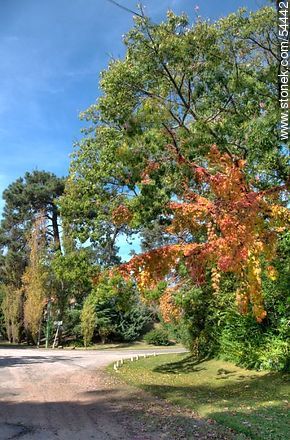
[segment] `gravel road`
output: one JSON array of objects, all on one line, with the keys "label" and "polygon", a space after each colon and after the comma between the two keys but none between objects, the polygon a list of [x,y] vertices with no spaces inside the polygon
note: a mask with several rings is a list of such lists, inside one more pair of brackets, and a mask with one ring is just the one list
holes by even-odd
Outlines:
[{"label": "gravel road", "polygon": [[[0,440],[16,439],[27,440],[115,440],[151,440],[208,439],[233,439],[232,433],[222,431],[217,427],[197,418],[189,411],[181,410],[147,394],[125,385],[105,373],[104,366],[122,357],[127,358],[135,354],[143,354],[151,351],[145,350],[133,350],[73,351],[0,348]],[[161,352],[177,352],[181,350],[168,349]]]}]

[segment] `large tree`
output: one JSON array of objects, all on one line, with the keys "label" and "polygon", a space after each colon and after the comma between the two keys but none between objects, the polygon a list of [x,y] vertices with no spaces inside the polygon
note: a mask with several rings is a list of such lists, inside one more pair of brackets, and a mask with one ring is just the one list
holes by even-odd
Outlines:
[{"label": "large tree", "polygon": [[[81,141],[76,146],[64,197],[61,202],[63,213],[73,227],[74,235],[83,241],[103,239],[104,226],[116,231],[137,232],[143,237],[143,249],[149,252],[134,257],[122,270],[125,276],[134,277],[148,300],[160,298],[160,307],[165,320],[173,318],[178,322],[184,322],[190,331],[190,339],[205,347],[204,355],[217,349],[222,328],[230,323],[232,315],[238,323],[250,322],[257,331],[273,329],[273,340],[280,331],[278,322],[286,317],[284,288],[270,286],[278,291],[276,296],[267,292],[267,282],[275,283],[277,260],[267,266],[266,261],[275,255],[275,241],[286,217],[284,189],[288,174],[285,145],[279,144],[279,89],[278,78],[280,59],[275,8],[265,7],[252,14],[242,10],[214,22],[198,18],[191,24],[186,16],[176,16],[170,10],[165,21],[159,24],[152,23],[141,10],[133,28],[125,37],[126,53],[123,59],[113,60],[100,77],[101,97],[82,116],[89,124]],[[235,308],[235,295],[241,312],[252,311],[244,319]],[[212,145],[216,154],[217,162],[208,159]],[[168,289],[157,283],[163,278],[169,283]],[[271,279],[265,282],[266,267]],[[248,338],[256,339],[255,332],[249,333]],[[228,339],[236,339],[233,332]],[[276,343],[284,343],[284,337]]]},{"label": "large tree", "polygon": [[166,21],[155,25],[141,11],[132,30],[125,36],[126,54],[123,60],[112,60],[108,69],[102,73],[100,85],[103,95],[82,116],[92,124],[83,139],[77,144],[62,204],[64,214],[73,226],[76,236],[82,240],[113,240],[120,231],[128,231],[123,223],[117,222],[112,226],[112,214],[121,205],[129,207],[132,214],[131,231],[161,223],[167,201],[182,196],[185,177],[191,179],[190,185],[202,191],[199,183],[190,175],[190,170],[179,166],[181,158],[203,164],[212,144],[217,143],[220,152],[247,160],[246,175],[260,177],[255,181],[260,189],[285,182],[287,175],[285,151],[278,141],[279,119],[277,74],[279,61],[279,43],[276,30],[276,11],[269,6],[249,14],[241,10],[213,23],[199,18],[191,25],[186,16],[175,16],[173,12],[168,12]]},{"label": "large tree", "polygon": [[50,243],[52,249],[56,250],[60,248],[59,218],[58,199],[63,192],[64,188],[64,180],[51,173],[43,171],[28,172],[22,177],[13,182],[3,193],[3,198],[5,203],[3,213],[0,229],[0,244],[2,253],[1,260],[1,278],[3,282],[14,285],[18,287],[21,285],[21,277],[27,263],[27,257],[28,253],[27,244],[27,239],[33,223],[36,217],[42,212],[45,219],[47,243]]}]

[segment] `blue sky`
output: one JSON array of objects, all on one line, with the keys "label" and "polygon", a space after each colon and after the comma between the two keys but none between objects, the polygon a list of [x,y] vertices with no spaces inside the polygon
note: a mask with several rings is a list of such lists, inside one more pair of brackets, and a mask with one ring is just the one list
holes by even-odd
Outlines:
[{"label": "blue sky", "polygon": [[[73,144],[80,136],[81,124],[77,115],[95,101],[98,95],[98,80],[100,71],[106,67],[110,57],[121,57],[124,53],[121,36],[132,27],[132,16],[116,7],[106,0],[0,0],[0,158],[0,193],[12,182],[27,171],[35,169],[50,171],[60,175],[68,174],[69,158]],[[184,11],[193,17],[195,5],[199,5],[201,15],[207,18],[215,19],[244,6],[252,10],[267,4],[266,0],[175,0],[143,0],[147,13],[156,21],[161,20],[169,8],[177,12]],[[137,1],[133,0],[118,0],[125,6],[134,9]],[[128,252],[126,244],[123,253]],[[0,200],[0,210],[3,205]]]}]

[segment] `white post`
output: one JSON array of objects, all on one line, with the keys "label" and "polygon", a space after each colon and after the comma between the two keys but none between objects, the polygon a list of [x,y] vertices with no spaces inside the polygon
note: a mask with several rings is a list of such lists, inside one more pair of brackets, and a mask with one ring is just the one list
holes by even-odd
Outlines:
[{"label": "white post", "polygon": [[58,334],[59,330],[59,326],[57,326],[57,330],[56,331],[54,340],[52,348],[54,349],[55,347]]}]

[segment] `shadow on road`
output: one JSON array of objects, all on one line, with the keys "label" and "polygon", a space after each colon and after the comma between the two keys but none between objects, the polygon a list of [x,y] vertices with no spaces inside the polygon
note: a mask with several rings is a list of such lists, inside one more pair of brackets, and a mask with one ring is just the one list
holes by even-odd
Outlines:
[{"label": "shadow on road", "polygon": [[[11,367],[21,365],[37,364],[42,363],[54,363],[64,361],[68,361],[68,357],[56,356],[18,356],[0,356],[0,368]],[[74,359],[78,359],[78,356],[74,356]],[[0,439],[1,440],[1,436]]]},{"label": "shadow on road", "polygon": [[[11,429],[22,427],[23,438],[38,440],[56,438],[71,440],[89,439],[106,440],[153,440],[168,439],[172,440],[189,439],[234,439],[232,432],[227,433],[218,427],[196,417],[192,417],[192,413],[170,409],[167,403],[154,401],[150,398],[135,392],[124,395],[124,389],[115,388],[109,391],[105,388],[89,392],[86,400],[47,402],[24,402],[0,401],[0,440],[6,440],[16,437],[11,436]],[[1,436],[1,432],[5,432],[9,428],[9,437]]]}]

